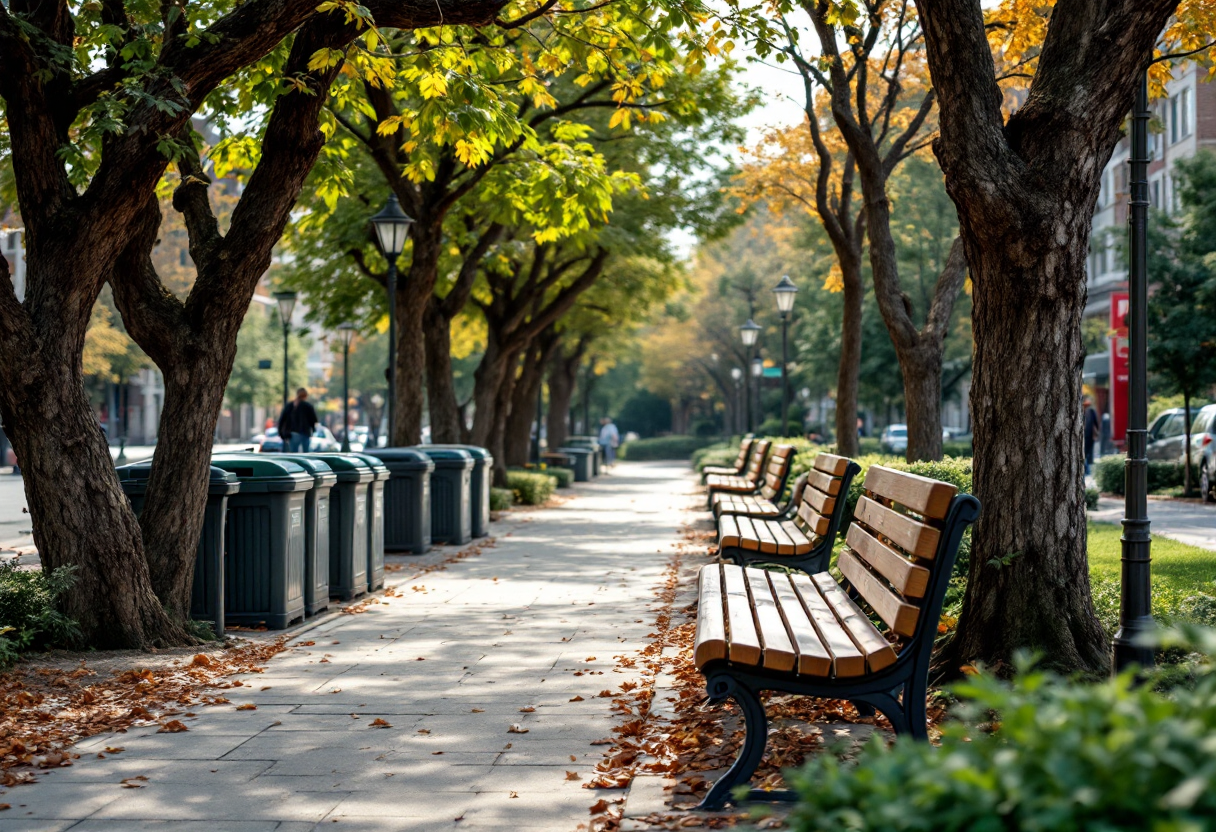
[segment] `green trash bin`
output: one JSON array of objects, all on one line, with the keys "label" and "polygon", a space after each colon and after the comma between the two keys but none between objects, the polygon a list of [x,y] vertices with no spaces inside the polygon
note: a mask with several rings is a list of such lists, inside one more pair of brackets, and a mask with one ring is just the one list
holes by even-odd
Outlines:
[{"label": "green trash bin", "polygon": [[347,601],[365,593],[368,588],[370,535],[368,529],[369,519],[369,485],[376,485],[377,473],[363,455],[337,453],[309,454],[322,460],[333,469],[337,477],[337,484],[330,490],[330,551],[328,590],[332,597]]},{"label": "green trash bin", "polygon": [[599,444],[597,436],[590,436],[581,435],[568,437],[567,444],[568,447],[583,447],[592,451],[590,477],[599,477],[604,463],[603,454],[603,447]]},{"label": "green trash bin", "polygon": [[471,477],[476,462],[470,453],[462,449],[427,445],[416,448],[428,456],[436,467],[431,476],[431,539],[433,543],[462,545],[472,540]]},{"label": "green trash bin", "polygon": [[574,478],[576,482],[588,482],[592,477],[594,453],[591,449],[579,446],[562,447],[558,452],[566,455],[571,461],[571,465],[574,471]]},{"label": "green trash bin", "polygon": [[[223,637],[225,624],[224,609],[224,569],[225,529],[228,499],[240,490],[240,484],[235,475],[213,465],[210,469],[204,521],[197,552],[192,586],[190,615],[192,619],[212,622],[216,635]],[[119,467],[117,471],[120,483],[137,516],[142,512],[151,465],[151,459]]]},{"label": "green trash bin", "polygon": [[228,623],[255,625],[263,624],[272,629],[282,629],[304,616],[305,607],[306,493],[315,486],[315,477],[288,455],[276,458],[260,454],[214,455],[212,465],[236,474],[242,489],[229,499],[226,535],[225,583],[225,615]]},{"label": "green trash bin", "polygon": [[414,448],[378,448],[366,452],[382,461],[388,469],[390,476],[385,484],[384,507],[385,551],[421,554],[429,551],[431,539],[431,476],[434,470],[434,464],[427,455]]},{"label": "green trash bin", "polygon": [[367,517],[368,547],[368,577],[369,591],[383,588],[385,581],[384,565],[385,547],[385,489],[391,473],[383,461],[369,454],[356,454],[371,466],[376,478],[368,484]]},{"label": "green trash bin", "polygon": [[474,538],[487,536],[490,531],[490,491],[493,475],[493,457],[487,449],[478,446],[457,444],[437,444],[439,445],[422,446],[424,450],[431,448],[464,450],[473,456],[474,462],[470,480],[471,510],[471,533]]},{"label": "green trash bin", "polygon": [[314,488],[305,494],[305,614],[310,615],[328,609],[330,597],[329,585],[331,572],[330,563],[333,552],[331,528],[332,518],[331,495],[333,487],[339,480],[332,468],[324,459],[314,454],[263,454],[265,458],[285,459],[301,466],[314,477]]}]

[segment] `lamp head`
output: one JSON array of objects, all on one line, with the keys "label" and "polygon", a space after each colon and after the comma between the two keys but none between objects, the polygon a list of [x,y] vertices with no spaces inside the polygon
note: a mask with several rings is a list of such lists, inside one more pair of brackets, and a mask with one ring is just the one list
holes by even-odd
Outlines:
[{"label": "lamp head", "polygon": [[774,287],[773,291],[776,297],[779,312],[784,319],[792,310],[798,288],[787,275],[782,277],[778,284]]},{"label": "lamp head", "polygon": [[746,323],[740,326],[740,335],[743,345],[750,348],[756,344],[761,327],[752,320],[750,318]]},{"label": "lamp head", "polygon": [[371,223],[375,229],[380,247],[385,256],[394,259],[400,254],[404,246],[409,227],[415,221],[401,209],[398,199],[395,194],[391,194],[383,209],[371,218]]},{"label": "lamp head", "polygon": [[272,293],[278,305],[282,324],[285,328],[289,326],[297,299],[297,293],[293,291],[280,291]]},{"label": "lamp head", "polygon": [[341,323],[337,328],[338,333],[344,347],[348,349],[356,332],[356,328],[354,324],[349,322]]}]

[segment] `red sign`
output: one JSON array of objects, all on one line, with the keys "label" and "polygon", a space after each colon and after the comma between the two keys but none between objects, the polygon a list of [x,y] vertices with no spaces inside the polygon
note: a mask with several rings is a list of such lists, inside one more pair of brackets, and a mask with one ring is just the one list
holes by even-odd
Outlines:
[{"label": "red sign", "polygon": [[1110,381],[1111,439],[1122,446],[1124,440],[1127,425],[1129,372],[1128,365],[1128,329],[1126,320],[1129,310],[1129,295],[1124,292],[1111,294],[1110,325],[1112,331],[1110,357]]}]

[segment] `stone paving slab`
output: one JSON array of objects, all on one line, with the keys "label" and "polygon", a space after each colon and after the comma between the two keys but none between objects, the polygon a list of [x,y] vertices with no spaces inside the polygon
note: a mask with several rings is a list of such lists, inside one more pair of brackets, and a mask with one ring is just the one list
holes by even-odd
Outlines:
[{"label": "stone paving slab", "polygon": [[[474,828],[572,832],[590,819],[588,808],[606,793],[582,788],[604,748],[592,745],[621,721],[601,692],[644,681],[639,670],[618,668],[617,657],[636,659],[649,641],[658,587],[689,503],[693,480],[685,466],[671,463],[620,464],[611,475],[564,492],[559,506],[510,514],[492,527],[496,543],[474,556],[423,575],[408,568],[387,575],[399,594],[358,614],[334,617],[300,636],[261,673],[238,677],[245,685],[225,692],[232,703],[201,709],[184,734],[157,734],[154,727],[95,737],[78,744],[76,765],[42,774],[38,783],[0,794],[13,808],[0,814],[3,832],[162,830],[169,832],[290,832],[331,829],[383,832]],[[122,754],[95,757],[106,745],[121,745]],[[121,780],[144,776],[139,788],[123,788]],[[371,727],[377,718],[391,727]]]}]

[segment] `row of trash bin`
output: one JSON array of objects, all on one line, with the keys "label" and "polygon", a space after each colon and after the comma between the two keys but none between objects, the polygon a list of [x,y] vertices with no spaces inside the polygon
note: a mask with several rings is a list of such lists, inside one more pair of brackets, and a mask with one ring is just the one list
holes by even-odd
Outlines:
[{"label": "row of trash bin", "polygon": [[[378,449],[365,453],[261,454],[227,453],[212,456],[206,512],[196,560],[190,617],[212,622],[218,634],[231,625],[265,626],[276,630],[328,608],[332,599],[345,602],[384,586],[384,552],[427,552],[432,542],[462,544],[489,533],[489,491],[493,458],[483,448],[450,445]],[[142,511],[151,461],[119,467],[119,479],[136,513]]]},{"label": "row of trash bin", "polygon": [[574,472],[574,481],[579,482],[586,482],[600,475],[604,462],[603,449],[595,436],[569,436],[565,445],[557,449],[556,454],[565,456],[570,462],[570,466]]}]

